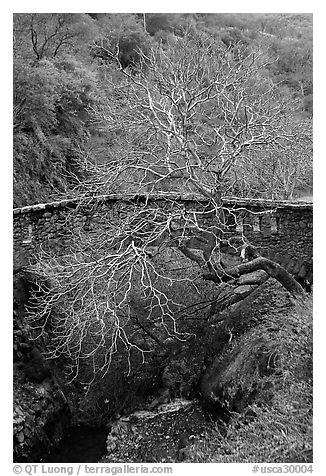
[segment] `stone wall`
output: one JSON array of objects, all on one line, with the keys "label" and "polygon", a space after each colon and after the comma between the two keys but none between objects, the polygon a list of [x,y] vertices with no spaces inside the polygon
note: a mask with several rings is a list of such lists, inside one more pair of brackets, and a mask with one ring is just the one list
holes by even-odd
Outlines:
[{"label": "stone wall", "polygon": [[[164,208],[176,205],[186,210],[201,210],[208,206],[208,201],[197,196],[183,196],[159,195],[148,197],[141,196],[123,197],[111,195],[98,197],[83,203],[75,200],[56,202],[31,206],[13,210],[14,254],[14,269],[18,269],[33,259],[40,246],[53,250],[59,254],[69,246],[72,237],[77,229],[82,228],[86,231],[103,226],[104,218],[114,220],[122,219],[134,207],[144,206],[146,202]],[[312,243],[313,209],[312,203],[297,203],[252,199],[224,198],[224,206],[229,212],[230,227],[237,233],[243,232],[253,244],[259,248],[262,255],[269,257],[283,265],[295,276],[312,282]],[[214,218],[213,214],[207,214],[207,220],[214,224]]]},{"label": "stone wall", "polygon": [[[313,208],[312,204],[279,203],[276,207],[271,208],[272,212],[268,212],[268,206],[271,205],[266,202],[259,203],[253,203],[248,204],[247,210],[242,212],[240,220],[240,227],[248,238],[250,242],[259,248],[261,254],[279,263],[287,269],[295,277],[312,283],[313,275]],[[259,210],[264,213],[258,215]],[[254,216],[251,212],[255,212]]]}]

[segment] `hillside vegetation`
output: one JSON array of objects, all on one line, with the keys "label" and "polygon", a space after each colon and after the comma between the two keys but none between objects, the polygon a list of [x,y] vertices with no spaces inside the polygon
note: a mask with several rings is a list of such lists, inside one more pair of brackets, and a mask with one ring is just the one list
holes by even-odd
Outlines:
[{"label": "hillside vegetation", "polygon": [[[116,66],[100,45],[110,50],[119,47],[119,58],[123,67],[132,70],[139,60],[139,49],[146,53],[151,46],[158,45],[164,50],[166,44],[178,39],[189,29],[204,38],[219,42],[231,50],[240,46],[243,51],[256,51],[266,59],[264,75],[277,85],[282,95],[295,102],[296,114],[300,126],[297,133],[301,140],[294,143],[293,153],[276,156],[266,150],[251,159],[251,167],[239,170],[230,191],[236,195],[271,196],[290,198],[312,188],[311,145],[312,95],[312,16],[302,14],[36,14],[14,14],[14,206],[20,206],[47,201],[68,194],[85,174],[84,161],[86,157],[101,163],[108,160],[108,151],[113,151],[114,138],[120,130],[104,130],[93,113],[111,96],[107,80],[120,81],[116,72]],[[122,151],[115,150],[117,156]]]}]

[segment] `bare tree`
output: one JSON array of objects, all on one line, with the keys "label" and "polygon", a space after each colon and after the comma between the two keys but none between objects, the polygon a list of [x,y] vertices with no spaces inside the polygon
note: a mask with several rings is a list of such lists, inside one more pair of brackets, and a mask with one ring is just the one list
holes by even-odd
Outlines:
[{"label": "bare tree", "polygon": [[[301,294],[302,288],[281,266],[259,255],[242,233],[235,237],[236,214],[224,206],[222,197],[232,185],[230,172],[244,156],[249,161],[252,153],[267,151],[286,151],[294,138],[291,131],[291,119],[287,105],[264,73],[265,64],[262,56],[256,53],[229,49],[192,34],[187,34],[182,38],[176,38],[166,45],[154,46],[147,55],[139,51],[139,66],[125,69],[119,61],[119,51],[105,51],[118,66],[118,71],[107,70],[107,103],[93,111],[94,121],[110,141],[106,163],[99,165],[85,158],[84,166],[90,179],[75,189],[83,207],[93,197],[114,193],[131,196],[138,196],[140,200],[126,200],[102,217],[99,226],[94,225],[92,232],[74,229],[73,252],[59,258],[44,256],[37,269],[42,278],[38,283],[42,289],[31,317],[31,324],[38,336],[48,337],[49,357],[68,356],[72,363],[72,378],[78,374],[80,362],[91,360],[94,372],[107,372],[112,358],[121,345],[128,351],[151,352],[153,342],[164,346],[168,338],[184,339],[187,331],[179,329],[180,316],[207,311],[204,319],[210,322],[218,320],[222,309],[242,299],[269,277],[275,278],[293,294]],[[177,197],[186,193],[198,198],[198,203],[188,209]],[[246,293],[236,292],[243,283],[250,286]],[[165,199],[152,200],[152,196],[163,191]],[[138,338],[139,328],[146,337],[145,343]],[[205,198],[205,207],[200,200]]]},{"label": "bare tree", "polygon": [[266,150],[254,154],[250,157],[243,157],[240,164],[232,170],[236,180],[235,179],[236,196],[267,198],[285,200],[290,200],[294,198],[297,192],[301,189],[312,190],[312,138],[311,123],[308,121],[298,121],[298,119],[293,119],[291,130],[292,136],[296,139],[292,142],[292,146],[278,150],[266,148]]}]

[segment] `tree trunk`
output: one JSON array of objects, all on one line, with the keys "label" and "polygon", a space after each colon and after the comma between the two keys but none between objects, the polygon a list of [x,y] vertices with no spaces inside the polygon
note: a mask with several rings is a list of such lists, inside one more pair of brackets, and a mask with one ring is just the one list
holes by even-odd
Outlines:
[{"label": "tree trunk", "polygon": [[277,263],[263,257],[258,257],[250,261],[225,270],[225,274],[222,276],[218,276],[215,274],[207,274],[203,275],[204,279],[213,281],[219,284],[222,282],[230,281],[231,279],[238,278],[243,275],[249,273],[259,270],[263,270],[271,277],[277,280],[293,295],[302,295],[304,291],[300,284],[293,278],[287,270]]}]

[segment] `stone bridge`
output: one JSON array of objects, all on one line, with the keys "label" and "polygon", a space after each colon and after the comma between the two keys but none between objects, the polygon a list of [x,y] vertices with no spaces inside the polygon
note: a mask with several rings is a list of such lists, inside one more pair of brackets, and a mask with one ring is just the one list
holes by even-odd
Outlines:
[{"label": "stone bridge", "polygon": [[[111,195],[91,198],[87,203],[76,200],[67,200],[13,209],[14,259],[14,270],[18,269],[34,257],[37,250],[41,245],[60,254],[69,242],[69,238],[77,227],[82,227],[85,231],[90,230],[94,227],[99,228],[108,215],[118,218],[126,215],[131,207],[139,206],[146,201],[160,207],[173,206],[181,206],[187,211],[205,209],[208,205],[208,200],[194,195],[184,196],[162,194],[147,196],[125,196]],[[243,232],[250,242],[259,248],[262,255],[270,258],[281,264],[301,282],[307,281],[312,284],[313,238],[313,203],[263,200],[259,199],[242,199],[225,197],[223,201],[224,207],[231,211],[230,216],[235,217],[232,225],[237,232]]]}]

